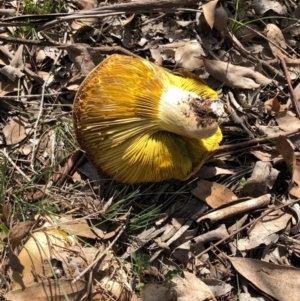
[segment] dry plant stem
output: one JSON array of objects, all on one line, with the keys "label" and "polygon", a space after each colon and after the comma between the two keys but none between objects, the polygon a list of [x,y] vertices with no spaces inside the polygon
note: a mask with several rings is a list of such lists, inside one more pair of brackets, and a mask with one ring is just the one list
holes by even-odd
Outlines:
[{"label": "dry plant stem", "polygon": [[6,153],[6,149],[2,150],[0,148],[0,151],[13,166],[29,183],[32,180],[21,170],[9,156],[7,152]]},{"label": "dry plant stem", "polygon": [[212,156],[211,155],[210,159],[220,158],[222,157],[231,156],[236,154],[240,154],[244,152],[256,150],[254,149],[259,149],[263,146],[261,145],[251,145],[253,146],[244,147],[240,149],[226,152],[216,153]]},{"label": "dry plant stem", "polygon": [[[57,92],[49,93],[44,97],[49,97],[63,95],[67,95],[71,93],[73,91],[65,91],[63,92]],[[30,95],[23,95],[20,97],[29,99],[34,98],[40,98],[41,96],[41,94],[34,94]],[[0,100],[9,100],[11,99],[17,101],[15,102],[20,102],[22,101],[16,100],[16,96],[0,96]],[[58,106],[60,104],[52,104],[50,105],[54,105]],[[61,106],[65,106],[63,103]]]},{"label": "dry plant stem", "polygon": [[[266,40],[277,48],[288,57],[290,57],[290,55],[284,50],[286,49],[284,49],[274,42],[266,37],[265,35],[254,29],[249,26],[246,25],[242,23],[237,21],[238,20],[234,20],[230,18],[227,18],[230,20],[243,26],[244,27],[245,27],[256,34],[262,38]],[[230,34],[235,37],[232,33]],[[229,31],[228,32],[229,34]]]},{"label": "dry plant stem", "polygon": [[300,104],[297,98],[296,97],[294,90],[292,86],[290,75],[288,70],[286,64],[285,60],[283,56],[279,55],[278,58],[280,60],[281,66],[285,75],[288,86],[290,93],[291,99],[293,103],[296,113],[297,117],[300,118]]},{"label": "dry plant stem", "polygon": [[47,41],[31,40],[23,39],[19,38],[15,38],[3,36],[0,36],[0,41],[2,41],[14,43],[29,45],[40,46],[51,46],[54,44]]},{"label": "dry plant stem", "polygon": [[[128,217],[126,221],[126,222],[120,230],[119,232],[114,239],[102,253],[100,250],[96,256],[97,258],[80,273],[71,283],[75,283],[78,280],[84,275],[91,269],[99,263],[113,246],[118,240],[121,235],[124,231],[126,227],[128,221]],[[129,217],[129,215],[131,211],[131,207],[130,207],[127,213]]]},{"label": "dry plant stem", "polygon": [[15,9],[0,9],[0,15],[10,15],[15,13]]},{"label": "dry plant stem", "polygon": [[[17,38],[15,38],[0,36],[0,41],[3,41],[15,43],[28,45],[43,46],[56,46],[57,48],[64,49],[69,45],[62,43],[57,42],[48,37],[45,33],[41,32],[41,35],[47,40],[45,41],[33,40],[29,40]],[[137,55],[126,49],[121,47],[122,46],[96,46],[98,47],[93,47],[93,49],[98,50],[102,53],[105,54],[119,53],[135,57],[141,57]],[[27,74],[35,79],[36,79],[33,72],[28,69]],[[38,81],[39,84],[43,85],[44,83]]]},{"label": "dry plant stem", "polygon": [[266,141],[278,138],[279,136],[283,136],[285,137],[295,135],[300,133],[300,129],[299,129],[284,133],[280,133],[276,134],[261,138],[254,138],[248,141],[234,144],[224,145],[220,146],[217,151],[218,152],[226,151],[231,149],[247,147],[248,146],[257,144],[261,143],[265,143]]},{"label": "dry plant stem", "polygon": [[81,150],[77,149],[67,161],[60,172],[56,172],[52,177],[53,182],[57,182],[57,184],[60,188],[62,186],[67,177],[71,175],[82,162],[85,158],[85,156],[82,152]]},{"label": "dry plant stem", "polygon": [[230,118],[234,123],[239,124],[240,124],[245,131],[249,136],[250,138],[254,138],[254,137],[253,133],[249,130],[243,118],[239,116],[237,112],[231,108],[231,104],[230,104],[233,100],[230,98],[234,98],[233,93],[232,94],[229,90],[228,96],[230,97],[226,97],[226,102],[228,114]]},{"label": "dry plant stem", "polygon": [[230,102],[234,107],[237,110],[242,113],[244,113],[244,111],[240,104],[237,101],[232,91],[229,90],[228,93],[229,98]]},{"label": "dry plant stem", "polygon": [[[140,12],[140,13],[152,11],[156,10],[158,12],[163,12],[167,8],[184,7],[182,6],[197,5],[199,2],[199,0],[188,0],[184,1],[180,0],[163,0],[159,1],[155,0],[140,0],[136,1],[127,3],[119,3],[111,5],[106,5],[90,10],[83,10],[75,14],[77,19],[78,15],[85,15],[84,19],[88,15],[95,17],[99,16],[99,14],[103,14],[110,15],[114,13],[135,13]],[[38,28],[37,27],[37,31],[43,30],[50,27],[63,22],[67,19],[70,19],[70,15],[69,15],[53,21],[51,21],[46,23]]]},{"label": "dry plant stem", "polygon": [[93,49],[97,50],[103,54],[112,54],[114,53],[123,54],[134,57],[139,58],[141,58],[142,57],[120,46],[98,46]]},{"label": "dry plant stem", "polygon": [[233,232],[221,240],[214,244],[213,244],[209,247],[200,253],[196,256],[194,256],[195,259],[200,257],[211,250],[217,246],[221,244],[229,239],[255,223],[259,220],[260,220],[272,212],[277,211],[275,210],[281,209],[299,202],[299,199],[298,199],[286,204],[284,204],[279,206],[266,211],[266,212],[259,217],[253,220],[239,229]]},{"label": "dry plant stem", "polygon": [[[31,160],[30,166],[32,170],[32,171],[36,173],[34,165],[37,148],[35,142],[36,141],[38,125],[40,121],[41,116],[42,116],[44,104],[45,92],[47,84],[51,76],[53,67],[55,66],[60,56],[61,56],[63,52],[64,51],[60,50],[53,64],[50,72],[49,73],[47,78],[44,82],[42,86],[42,93],[40,102],[39,111],[34,127],[34,131],[33,140],[34,141],[33,146]],[[64,43],[66,42],[67,38],[67,33],[65,30],[64,39]]]},{"label": "dry plant stem", "polygon": [[[44,84],[44,80],[39,76],[32,71],[26,67],[25,66],[24,70],[26,74],[34,79],[38,84],[42,85]],[[8,53],[8,51],[4,46],[0,46],[0,52],[6,56],[10,61],[11,59],[12,61],[13,57],[9,51]]]},{"label": "dry plant stem", "polygon": [[237,39],[233,33],[228,30],[226,32],[227,37],[229,37],[230,38],[232,42],[243,56],[253,62],[259,63],[265,68],[269,70],[274,76],[278,76],[282,78],[284,78],[283,74],[278,70],[272,66],[271,66],[270,62],[271,63],[274,61],[276,64],[277,60],[275,58],[275,60],[268,62],[265,61],[255,57],[249,51],[245,49],[238,39]]}]

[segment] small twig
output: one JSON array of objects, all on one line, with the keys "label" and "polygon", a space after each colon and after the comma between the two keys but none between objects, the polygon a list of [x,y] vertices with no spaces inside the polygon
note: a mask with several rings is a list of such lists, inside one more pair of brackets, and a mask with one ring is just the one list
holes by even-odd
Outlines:
[{"label": "small twig", "polygon": [[16,10],[15,12],[15,9],[0,9],[0,15],[11,15],[15,14]]},{"label": "small twig", "polygon": [[9,156],[7,152],[6,153],[6,148],[5,150],[1,150],[0,148],[0,151],[5,157],[13,166],[29,183],[32,180],[21,170]]},{"label": "small twig", "polygon": [[0,36],[0,41],[15,43],[28,45],[43,46],[51,46],[54,44],[47,41],[34,40],[30,40],[18,38],[9,37],[5,36]]},{"label": "small twig", "polygon": [[76,149],[75,151],[67,161],[59,172],[55,172],[52,176],[51,178],[53,182],[57,182],[57,184],[60,188],[68,176],[71,176],[74,171],[75,168],[74,168],[78,162],[78,160],[80,164],[85,159],[85,155],[80,149]]},{"label": "small twig", "polygon": [[[229,37],[230,38],[232,42],[241,54],[242,55],[246,58],[253,63],[258,63],[262,65],[263,67],[267,69],[275,75],[273,76],[278,76],[281,78],[283,78],[284,77],[282,73],[277,69],[272,66],[270,64],[272,61],[267,62],[256,57],[252,55],[249,51],[245,49],[241,43],[231,31],[228,30],[225,32],[228,38]],[[273,60],[277,62],[277,59]]]},{"label": "small twig", "polygon": [[281,66],[285,75],[288,86],[290,93],[291,99],[293,103],[296,113],[297,117],[300,118],[300,104],[295,94],[294,90],[292,86],[290,75],[288,70],[286,64],[284,57],[280,55],[277,55],[278,59],[280,60]]},{"label": "small twig", "polygon": [[254,138],[248,141],[243,142],[220,146],[216,152],[225,151],[236,148],[241,149],[248,146],[266,142],[266,141],[275,139],[279,137],[279,136],[283,136],[285,137],[295,135],[300,133],[300,129],[296,129],[298,130],[293,130],[289,132],[283,133],[279,133],[265,137],[259,138]]},{"label": "small twig", "polygon": [[[119,232],[114,239],[108,246],[104,251],[99,251],[97,255],[98,257],[81,272],[78,276],[73,279],[72,283],[74,283],[78,280],[91,269],[98,264],[109,251],[117,241],[121,235],[124,231],[126,227],[128,220],[127,218],[126,222],[120,230]],[[128,213],[127,211],[128,216],[129,216],[131,209],[130,207]]]},{"label": "small twig", "polygon": [[[47,85],[52,73],[53,73],[53,69],[59,58],[62,54],[63,52],[64,51],[60,50],[52,66],[52,70],[49,73],[47,78],[44,82],[42,86],[42,93],[40,101],[39,112],[34,126],[34,130],[33,141],[34,141],[33,146],[31,159],[30,166],[33,172],[35,172],[34,164],[36,155],[37,149],[35,141],[36,141],[38,127],[40,120],[40,119],[42,116],[44,104],[45,94],[46,89]],[[66,42],[67,38],[67,32],[65,32],[64,39],[64,43]]]},{"label": "small twig", "polygon": [[236,235],[248,227],[252,225],[266,216],[272,212],[278,210],[296,203],[299,202],[299,199],[298,199],[286,204],[284,204],[279,206],[266,211],[266,212],[257,218],[253,220],[237,230],[233,232],[221,240],[214,244],[213,244],[209,247],[194,257],[195,259],[200,257],[214,248],[219,245],[226,241],[232,237]]},{"label": "small twig", "polygon": [[[249,26],[237,21],[230,18],[227,18],[230,20],[236,23],[237,23],[242,26],[245,27],[256,34],[262,38],[266,40],[277,48],[288,57],[289,57],[289,55],[286,51],[286,50],[281,47],[273,41],[267,37],[263,34],[256,30],[250,26]],[[232,35],[234,36],[233,33]]]},{"label": "small twig", "polygon": [[[62,91],[64,92],[59,92],[47,93],[45,96],[45,97],[49,97],[62,95],[66,95],[72,93],[72,91]],[[30,95],[22,95],[19,97],[24,98],[30,99],[33,98],[40,98],[41,96],[41,94],[32,94]],[[16,99],[17,95],[13,96],[9,95],[11,96],[0,96],[0,100],[14,100],[18,102],[21,102],[19,101],[14,99]],[[57,104],[48,104],[51,105],[59,105]]]},{"label": "small twig", "polygon": [[145,13],[150,11],[161,12],[170,11],[168,10],[177,7],[182,7],[192,5],[196,5],[200,0],[184,0],[186,1],[178,0],[159,0],[161,1],[153,0],[139,0],[139,1],[120,3],[110,5],[106,5],[90,10],[83,10],[76,13],[72,15],[63,16],[58,19],[48,22],[44,24],[36,29],[37,31],[44,30],[48,28],[71,19],[83,17],[86,18],[87,16],[95,18],[95,17],[112,15],[116,14],[137,13]]},{"label": "small twig", "polygon": [[233,98],[233,94],[229,94],[229,97],[227,97],[226,98],[226,102],[228,114],[230,118],[231,118],[233,122],[240,125],[245,131],[249,136],[250,138],[254,138],[254,134],[249,130],[245,122],[244,118],[243,118],[239,116],[237,111],[233,110],[231,107],[229,98],[231,95]]}]

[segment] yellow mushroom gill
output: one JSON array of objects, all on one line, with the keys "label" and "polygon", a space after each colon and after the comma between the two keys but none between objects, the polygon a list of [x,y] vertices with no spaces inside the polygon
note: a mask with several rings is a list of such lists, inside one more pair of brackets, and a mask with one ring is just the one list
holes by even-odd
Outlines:
[{"label": "yellow mushroom gill", "polygon": [[86,78],[81,85],[75,97],[73,111],[74,128],[79,145],[86,153],[91,162],[102,172],[120,182],[129,183],[156,182],[172,178],[180,180],[185,180],[192,176],[203,164],[210,154],[217,149],[223,135],[218,125],[218,119],[223,113],[223,105],[215,91],[211,89],[200,79],[184,71],[177,75],[171,73],[147,60],[120,55],[111,55],[97,66]]}]

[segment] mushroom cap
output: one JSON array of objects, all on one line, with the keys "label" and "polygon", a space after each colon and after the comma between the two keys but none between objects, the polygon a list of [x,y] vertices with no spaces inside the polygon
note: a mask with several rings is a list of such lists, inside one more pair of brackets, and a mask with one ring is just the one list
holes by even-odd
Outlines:
[{"label": "mushroom cap", "polygon": [[223,105],[218,99],[217,93],[211,89],[200,79],[185,71],[179,71],[179,75],[173,74],[147,60],[120,55],[111,55],[97,66],[85,79],[79,88],[75,97],[73,109],[74,130],[79,144],[93,164],[103,173],[113,178],[119,182],[128,183],[157,182],[172,178],[180,180],[186,180],[200,168],[212,152],[217,149],[222,138],[222,134],[218,124],[218,117],[223,114]]}]

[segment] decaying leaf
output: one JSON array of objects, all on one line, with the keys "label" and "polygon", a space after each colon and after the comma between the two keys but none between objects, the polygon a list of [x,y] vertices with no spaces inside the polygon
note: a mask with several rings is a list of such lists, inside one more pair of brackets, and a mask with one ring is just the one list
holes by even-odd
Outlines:
[{"label": "decaying leaf", "polygon": [[201,180],[197,182],[197,186],[195,189],[191,190],[192,194],[199,198],[201,200],[207,203],[210,207],[215,208],[217,208],[225,204],[227,204],[235,200],[237,200],[237,196],[229,189],[223,185],[215,182],[212,182],[204,180]]},{"label": "decaying leaf", "polygon": [[252,69],[246,67],[236,66],[226,62],[220,61],[203,59],[205,69],[210,75],[226,85],[233,88],[248,89],[253,89],[257,88],[261,85],[268,85],[273,81],[260,73],[252,70]]},{"label": "decaying leaf", "polygon": [[249,258],[228,258],[231,262],[236,270],[245,278],[265,293],[273,297],[278,300],[285,301],[298,301],[300,293],[300,269],[294,267],[277,265],[269,263],[255,259]]},{"label": "decaying leaf", "polygon": [[118,260],[114,256],[113,252],[108,252],[101,264],[98,271],[98,275],[105,275],[100,278],[102,279],[97,279],[98,283],[96,291],[97,291],[97,296],[94,296],[95,300],[113,300],[126,301],[130,300],[132,293],[131,285],[128,282],[128,277],[127,273],[123,270],[123,264]]}]

